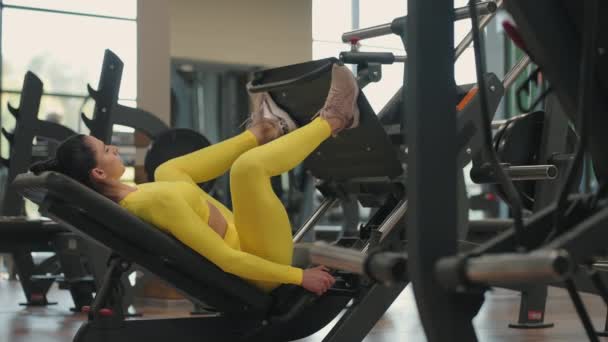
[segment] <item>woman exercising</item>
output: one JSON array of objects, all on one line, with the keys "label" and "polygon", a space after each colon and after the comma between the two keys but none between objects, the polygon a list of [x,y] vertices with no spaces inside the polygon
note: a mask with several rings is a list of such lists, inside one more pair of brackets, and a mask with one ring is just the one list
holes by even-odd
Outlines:
[{"label": "woman exercising", "polygon": [[[222,142],[165,162],[155,170],[155,182],[140,184],[135,187],[121,183],[120,179],[125,169],[115,146],[109,146],[92,136],[76,135],[65,140],[58,146],[55,158],[33,165],[31,172],[55,171],[65,174],[116,202],[133,214],[167,232],[205,257],[225,271],[244,278],[265,291],[270,291],[281,284],[296,284],[321,296],[335,281],[323,265],[303,270],[292,266],[293,245],[290,222],[285,209],[271,187],[270,177],[289,171],[299,164],[325,140],[341,131],[358,125],[359,113],[356,103],[358,87],[353,75],[346,67],[333,65],[331,87],[324,106],[310,123],[298,129],[291,118],[275,104],[269,95],[264,93],[253,96],[253,109],[246,131]],[[225,173],[230,168],[230,187],[233,206],[233,212],[199,188],[197,184],[214,179]]]}]

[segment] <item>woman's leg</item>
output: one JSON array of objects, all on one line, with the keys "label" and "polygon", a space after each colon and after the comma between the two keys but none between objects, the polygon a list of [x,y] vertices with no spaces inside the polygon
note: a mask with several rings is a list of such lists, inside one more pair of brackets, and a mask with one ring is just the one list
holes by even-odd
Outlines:
[{"label": "woman's leg", "polygon": [[268,109],[262,102],[267,94],[256,94],[253,98],[253,110],[251,116],[253,120],[246,131],[234,137],[179,157],[174,158],[165,162],[158,167],[155,173],[155,179],[161,181],[171,181],[182,180],[196,183],[200,183],[214,179],[220,176],[230,169],[231,166],[238,157],[245,152],[259,145],[263,145],[277,136],[276,127],[269,122],[260,119]]},{"label": "woman's leg", "polygon": [[250,131],[245,131],[239,135],[182,156],[171,159],[160,165],[155,172],[155,179],[158,181],[186,181],[196,183],[202,183],[216,178],[227,172],[230,167],[237,158],[242,154],[258,145],[255,135]]},{"label": "woman's leg", "polygon": [[[238,231],[242,250],[277,263],[292,264],[293,247],[290,220],[281,202],[276,196],[270,184],[270,177],[289,171],[299,164],[330,136],[344,129],[357,126],[358,120],[358,109],[356,105],[358,86],[351,72],[345,67],[333,66],[332,73],[332,83],[324,107],[319,111],[320,116],[307,125],[264,145],[248,151],[239,157],[232,166],[230,177],[235,227]],[[272,288],[274,284],[259,284],[266,288]],[[269,106],[269,112],[273,113],[273,109]]]},{"label": "woman's leg", "polygon": [[293,247],[290,220],[282,203],[276,196],[271,186],[270,177],[289,171],[298,165],[324,141],[331,135],[331,126],[324,118],[317,118],[307,125],[262,146],[249,150],[236,160],[231,169],[230,177],[235,225],[238,231],[242,250],[254,254],[271,261],[284,264],[291,264],[292,259]]}]

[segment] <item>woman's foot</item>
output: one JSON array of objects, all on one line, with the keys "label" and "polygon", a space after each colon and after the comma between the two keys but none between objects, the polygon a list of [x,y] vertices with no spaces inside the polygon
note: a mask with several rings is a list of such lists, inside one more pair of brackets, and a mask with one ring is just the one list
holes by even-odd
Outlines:
[{"label": "woman's foot", "polygon": [[325,103],[322,109],[316,114],[327,120],[332,129],[332,135],[336,135],[343,130],[357,127],[359,123],[359,110],[356,103],[359,91],[359,88],[353,74],[347,67],[334,64],[332,68],[332,79],[330,89]]},{"label": "woman's foot", "polygon": [[273,140],[296,129],[297,125],[286,112],[279,108],[268,93],[259,93],[257,94],[251,94],[253,109],[251,116],[248,120],[247,127],[256,137],[260,145],[264,144]]}]

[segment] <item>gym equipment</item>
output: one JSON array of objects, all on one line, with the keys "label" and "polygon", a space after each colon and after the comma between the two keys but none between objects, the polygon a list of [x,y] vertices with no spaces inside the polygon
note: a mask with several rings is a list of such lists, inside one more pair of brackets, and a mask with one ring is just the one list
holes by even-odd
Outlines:
[{"label": "gym equipment", "polygon": [[[95,102],[95,107],[91,120],[83,113],[81,117],[85,124],[89,128],[92,135],[107,143],[111,143],[112,137],[113,125],[120,125],[133,128],[144,134],[153,141],[146,155],[145,169],[148,176],[148,180],[153,181],[153,171],[162,162],[173,156],[177,156],[211,144],[203,135],[195,131],[187,129],[170,130],[168,126],[157,116],[147,111],[118,104],[118,97],[124,64],[120,58],[110,50],[105,49],[98,89],[94,90],[90,85],[87,86],[89,95]],[[211,181],[200,186],[208,192],[212,191],[215,182]]]},{"label": "gym equipment", "polygon": [[[437,179],[445,176],[446,175],[430,177],[430,174],[434,172],[436,176],[439,170],[444,170],[444,167],[429,162],[431,161],[427,156],[425,161],[428,168],[423,171],[417,170],[419,171],[415,173],[420,177],[428,179],[429,184],[427,184],[428,188],[424,188],[423,192],[417,193],[417,199],[425,201],[428,206],[425,213],[425,219],[428,224],[420,224],[420,222],[414,221],[416,223],[416,227],[424,227],[425,230],[429,230],[428,223],[436,230],[422,232],[417,230],[410,240],[416,244],[420,241],[426,240],[427,242],[432,239],[437,239],[437,234],[445,234],[445,232],[440,232],[440,228],[450,224],[453,226],[457,226],[454,222],[448,223],[451,220],[445,220],[431,217],[436,210],[431,208],[443,207],[439,205],[433,199],[434,188],[436,192],[445,193],[444,189],[436,184],[430,185],[431,182],[437,182]],[[432,275],[424,274],[424,270],[433,265],[432,261],[434,257],[441,253],[445,253],[443,247],[448,246],[447,249],[454,248],[454,252],[456,247],[449,244],[452,236],[448,238],[444,235],[440,241],[433,240],[437,245],[442,247],[432,250],[427,247],[414,247],[414,253],[416,256],[416,267],[413,269],[410,268],[410,274],[415,274],[418,279],[416,283],[424,285],[418,285],[423,293],[441,293],[441,290],[432,291],[438,287],[433,282]],[[425,311],[427,313],[432,311],[436,315],[434,319],[435,322],[445,322],[447,318],[450,322],[450,328],[454,329],[453,331],[463,332],[457,336],[462,336],[462,340],[467,340],[473,336],[463,329],[459,328],[461,317],[450,316],[449,320],[446,315],[442,315],[444,319],[438,318],[442,316],[439,310],[445,310],[445,306],[440,309],[440,305],[445,305],[446,301],[448,304],[448,309],[452,305],[456,305],[460,302],[462,307],[470,311],[476,309],[481,301],[476,296],[472,295],[470,301],[468,301],[468,306],[462,305],[462,300],[450,302],[450,298],[442,295],[437,297],[426,296],[423,304],[420,299],[417,304],[425,306],[425,310],[429,307],[433,307],[433,310]],[[428,129],[424,132],[426,141],[434,141],[439,140],[444,141],[443,136],[446,134],[454,134],[449,132],[449,130],[443,130],[439,133],[435,132],[430,133],[434,123],[441,121],[443,123],[443,119],[450,116],[448,111],[443,107],[439,109],[440,106],[436,104],[430,108],[437,108],[432,119],[426,118],[423,120],[411,114],[410,117],[406,116],[409,124],[410,119]],[[433,101],[439,101],[435,98],[431,99],[425,92],[431,93],[429,89],[434,89],[435,81],[437,81],[449,74],[444,68],[440,70],[434,70],[432,81],[428,81],[428,75],[415,74],[419,76],[412,76],[409,80],[415,79],[418,83],[413,88],[422,93],[412,93],[410,99],[416,103],[422,97],[426,96],[427,104]],[[447,54],[447,57],[452,58],[448,52],[446,55],[446,51],[432,51],[432,54],[429,50],[429,54],[422,57],[417,55],[416,62],[418,63],[427,64],[430,69],[433,63],[426,60],[436,61],[436,56],[443,54],[444,58]],[[534,175],[541,169],[552,171],[552,165],[548,166],[550,167],[522,169],[513,168],[508,171],[522,172],[519,177],[525,178],[538,177]],[[505,87],[513,83],[518,73],[522,71],[529,62],[527,57],[517,64],[515,69],[519,69],[519,71],[508,75],[503,83]],[[432,148],[428,146],[424,146],[429,149],[422,152],[420,151],[415,154],[418,160],[424,160],[425,156],[431,155],[433,159],[432,160],[443,160],[433,153],[439,151],[444,147],[447,151],[447,147],[443,146],[440,148]],[[442,327],[430,328],[433,324],[428,322],[425,324],[427,335],[440,336],[446,340],[452,340],[454,335],[447,334],[443,335],[437,332],[429,332],[442,330]],[[456,139],[452,140],[447,139],[447,141],[452,141],[446,145],[456,144],[456,146],[461,146],[462,126],[459,121],[456,121],[457,132]],[[386,108],[392,105],[398,108],[400,99],[397,95],[389,102]],[[466,46],[467,37],[453,52],[457,57],[462,51],[462,46]],[[424,112],[426,117],[429,107],[416,105],[413,109],[414,109],[421,113]],[[457,153],[459,153],[457,159],[457,168],[462,165],[461,161],[462,149],[456,149]],[[425,41],[435,41],[435,37],[423,36],[424,38],[417,37],[420,42]],[[489,21],[490,17],[484,17],[479,24],[479,28],[485,26]],[[425,28],[423,31],[422,27],[419,32],[426,32],[425,30],[434,30],[435,21],[431,26]],[[430,6],[427,8],[420,4],[416,4],[415,6],[420,6],[417,8],[423,8],[432,13]],[[450,22],[450,17],[444,12],[441,14],[444,15],[443,20]],[[476,127],[480,128],[486,127],[482,120]],[[480,150],[484,143],[481,139],[477,143]],[[449,101],[453,96],[447,96],[440,101]],[[407,36],[412,40],[415,35],[410,31]],[[563,137],[566,136],[567,129],[561,136],[557,135],[553,135],[560,137],[563,141]],[[501,223],[500,229],[505,229],[505,223]],[[428,88],[421,88],[424,90],[420,90],[419,85],[424,85]],[[446,157],[450,154],[445,151],[442,151]],[[493,109],[489,109],[486,113],[491,113]],[[541,178],[550,178],[546,174]],[[546,190],[543,192],[539,190],[539,193],[548,193]],[[415,131],[421,129],[418,127],[412,130]],[[485,95],[491,95],[491,93],[486,90],[487,94]],[[408,114],[412,109],[412,108],[408,108]],[[449,204],[453,206],[449,209],[454,209],[453,204]],[[420,23],[416,21],[416,25],[420,25]],[[412,189],[408,187],[408,193]],[[454,197],[448,194],[452,200]],[[445,86],[450,87],[450,85],[442,84]],[[546,201],[544,200],[540,200],[539,203]],[[450,88],[451,93],[455,91]],[[410,150],[410,156],[412,156],[411,149]],[[446,25],[446,23],[442,23],[441,25]],[[447,40],[445,36],[442,39]],[[425,78],[424,82],[420,81]],[[412,56],[411,52],[408,56]],[[549,151],[548,147],[545,151]],[[561,149],[557,149],[557,151],[561,151]],[[411,166],[407,170],[411,170]],[[544,186],[540,186],[541,190]],[[471,39],[471,34],[468,39]],[[410,9],[410,13],[412,13],[411,8]],[[454,189],[452,186],[450,189]],[[416,135],[417,137],[421,135]]]},{"label": "gym equipment", "polygon": [[120,58],[110,50],[105,50],[104,55],[99,83],[97,91],[87,84],[89,96],[95,101],[95,105],[93,115],[91,119],[83,113],[81,117],[86,126],[90,129],[90,134],[107,143],[111,143],[112,127],[114,124],[135,128],[150,137],[154,137],[164,131],[168,128],[166,124],[156,116],[141,109],[133,108],[122,105],[118,103],[118,96],[120,88],[120,84],[124,65]]},{"label": "gym equipment", "polygon": [[[605,184],[608,159],[605,155],[606,98],[593,95],[605,93],[605,62],[600,42],[605,40],[606,30],[598,21],[608,8],[604,2],[543,1],[532,4],[526,1],[511,0],[504,3],[517,23],[519,43],[542,69],[564,111],[576,125],[579,140],[572,162],[564,176],[560,191],[554,191],[548,202],[554,202],[536,212],[522,226],[518,224],[469,253],[457,257],[455,229],[444,230],[438,239],[439,227],[455,226],[454,179],[446,179],[446,174],[437,172],[434,164],[420,157],[412,161],[418,173],[412,175],[412,184],[419,184],[422,193],[408,187],[409,194],[416,196],[418,206],[413,211],[411,232],[414,253],[409,252],[409,265],[422,322],[429,341],[477,340],[471,321],[483,301],[483,292],[491,285],[531,284],[535,285],[559,282],[568,290],[589,340],[599,341],[578,290],[583,288],[578,280],[584,277],[595,286],[598,294],[607,302],[605,278],[593,269],[595,257],[605,255],[605,223],[606,217],[605,186],[601,186],[597,193],[568,195],[575,186],[582,159],[582,152],[589,152],[601,184]],[[454,142],[454,122],[443,122],[442,127],[432,127],[431,122],[450,108],[439,108],[443,100],[452,98],[449,47],[452,43],[451,32],[444,21],[450,21],[449,6],[441,7],[427,5],[424,1],[411,1],[408,13],[422,19],[411,26],[420,29],[412,39],[438,42],[440,46],[411,43],[410,56],[418,57],[406,74],[413,89],[420,89],[422,93],[410,99],[413,108],[426,108],[425,114],[415,118],[420,125],[412,129],[426,137],[440,135],[448,146]],[[414,147],[418,157],[432,152],[434,158],[441,158],[444,168],[455,163],[455,153],[444,146],[433,145],[433,139],[417,141]],[[429,186],[436,186],[440,177],[441,188],[434,188],[448,198],[440,202],[428,199]],[[426,94],[431,86],[441,85],[442,93]],[[441,206],[443,214],[439,217],[432,210],[434,205]],[[425,24],[433,27],[432,32],[423,30]],[[511,187],[508,181],[500,181],[502,186]],[[567,128],[560,139],[565,140]]]},{"label": "gym equipment", "polygon": [[[270,294],[265,294],[237,277],[225,273],[204,258],[169,236],[143,222],[106,198],[62,175],[54,173],[45,173],[37,176],[29,174],[20,175],[13,185],[25,196],[41,204],[40,208],[45,214],[70,226],[113,248],[116,254],[110,263],[105,283],[100,289],[89,314],[89,321],[83,325],[75,337],[74,341],[125,341],[144,339],[159,341],[178,336],[185,341],[194,341],[203,336],[218,340],[290,340],[306,336],[321,328],[335,317],[351,299],[355,299],[325,340],[330,341],[356,341],[362,339],[403,289],[405,283],[391,288],[344,273],[338,274],[340,282],[324,296],[315,299],[299,287],[282,286]],[[397,152],[362,93],[358,100],[361,112],[361,126],[326,142],[306,162],[313,175],[321,180],[319,187],[326,196],[326,201],[312,217],[308,226],[312,225],[339,195],[347,191],[356,194],[363,202],[380,207],[364,230],[368,233],[368,238],[343,239],[338,244],[355,248],[390,247],[401,249],[403,230],[402,218],[404,210],[402,181],[396,178],[402,171]],[[159,276],[195,300],[212,306],[221,313],[215,316],[172,319],[123,320],[116,280],[131,261]],[[295,82],[284,97],[298,120],[308,120],[322,104],[323,96],[310,101],[300,100],[298,93],[305,97],[314,92],[327,92],[329,85],[329,67],[319,80],[303,83]],[[291,78],[296,69],[305,74],[317,63],[312,62],[290,67],[268,70],[259,75],[258,81],[262,80]],[[364,159],[375,162],[368,165],[354,162]],[[343,157],[336,159],[324,157],[330,153]],[[275,96],[275,91],[270,82],[269,91]],[[285,308],[279,308],[281,302],[287,304]]]},{"label": "gym equipment", "polygon": [[[498,127],[493,142],[498,158],[512,181],[518,181],[515,185],[522,200],[523,207],[528,210],[533,210],[534,206],[536,180],[553,180],[557,178],[560,168],[563,172],[569,161],[574,148],[571,137],[576,135],[570,128],[566,133],[567,139],[562,136],[558,138],[565,141],[569,144],[559,149],[544,152],[542,149],[548,147],[541,142],[549,136],[556,133],[563,134],[563,132],[544,132],[545,127],[544,123],[545,117],[562,114],[537,111],[516,116],[506,121]],[[473,159],[473,167],[470,172],[472,181],[482,184],[496,184],[497,180],[487,162],[483,161],[483,158]],[[506,200],[505,192],[498,184],[495,188],[498,194]],[[547,153],[551,154],[541,160]]]},{"label": "gym equipment", "polygon": [[[69,290],[75,305],[72,311],[80,311],[81,307],[91,304],[95,289],[94,277],[90,276],[88,260],[93,254],[84,242],[64,227],[46,219],[35,220],[25,217],[23,198],[8,186],[2,194],[2,217],[0,217],[1,250],[12,254],[26,300],[25,305],[47,305],[56,303],[49,302],[46,296],[50,287],[56,280],[61,287]],[[43,83],[30,71],[25,75],[19,107],[15,108],[9,105],[9,112],[16,118],[16,126],[11,134],[3,128],[2,133],[10,142],[10,157],[2,162],[8,167],[8,183],[12,182],[16,175],[27,171],[31,163],[33,151],[32,141],[34,137],[55,141],[60,141],[76,133],[58,124],[37,119]],[[39,264],[34,263],[31,253],[36,251],[46,251],[56,253]]]}]

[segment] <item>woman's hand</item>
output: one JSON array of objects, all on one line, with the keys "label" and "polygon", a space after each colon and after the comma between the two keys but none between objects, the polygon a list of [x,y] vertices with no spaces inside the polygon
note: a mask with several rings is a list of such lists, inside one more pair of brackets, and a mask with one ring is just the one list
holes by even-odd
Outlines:
[{"label": "woman's hand", "polygon": [[335,282],[334,278],[329,272],[328,268],[324,266],[317,266],[309,269],[305,269],[303,273],[302,287],[309,291],[314,293],[319,296],[326,292]]}]

